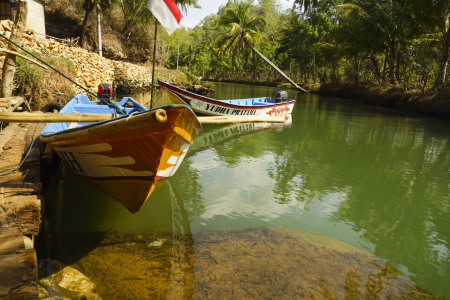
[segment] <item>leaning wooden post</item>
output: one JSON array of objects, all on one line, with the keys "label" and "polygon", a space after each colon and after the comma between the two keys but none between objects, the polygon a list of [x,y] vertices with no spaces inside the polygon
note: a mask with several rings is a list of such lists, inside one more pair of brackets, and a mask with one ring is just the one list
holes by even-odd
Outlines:
[{"label": "leaning wooden post", "polygon": [[245,39],[244,38],[245,43],[257,54],[265,61],[275,70],[281,75],[288,81],[298,90],[302,91],[302,92],[306,93],[309,92],[299,86],[291,79],[280,69],[274,64],[266,57],[255,48]]},{"label": "leaning wooden post", "polygon": [[[11,97],[12,95],[13,81],[16,68],[16,56],[9,53],[5,58],[3,66],[1,94],[2,97]],[[18,1],[18,11],[16,17],[15,23],[13,27],[10,39],[14,42],[19,43],[21,39],[26,26],[27,12],[27,3],[24,1]],[[10,43],[8,46],[8,50],[18,51],[18,48],[14,45]]]}]

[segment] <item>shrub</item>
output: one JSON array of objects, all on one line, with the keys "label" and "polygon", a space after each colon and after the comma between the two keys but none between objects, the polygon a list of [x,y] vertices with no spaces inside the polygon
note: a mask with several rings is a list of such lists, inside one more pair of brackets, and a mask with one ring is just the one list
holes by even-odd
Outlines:
[{"label": "shrub", "polygon": [[[74,86],[71,82],[51,69],[43,69],[23,59],[19,58],[18,57],[16,73],[14,78],[15,94],[24,97],[32,110],[40,110],[46,103],[55,102],[65,104],[69,98],[74,95]],[[68,77],[74,79],[76,75],[75,67],[72,61],[66,58],[56,57],[50,57],[44,59],[47,63]],[[66,95],[70,97],[63,97],[54,93]]]}]

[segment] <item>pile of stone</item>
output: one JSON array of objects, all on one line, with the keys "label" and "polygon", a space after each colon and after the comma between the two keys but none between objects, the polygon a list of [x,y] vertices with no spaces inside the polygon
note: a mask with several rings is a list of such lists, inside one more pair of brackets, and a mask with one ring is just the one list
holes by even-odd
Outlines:
[{"label": "pile of stone", "polygon": [[10,20],[0,20],[0,33],[4,35],[9,38],[11,34],[11,30],[14,23]]},{"label": "pile of stone", "polygon": [[[20,44],[24,48],[33,53],[44,54],[57,57],[63,57],[73,61],[76,69],[76,82],[95,92],[99,83],[114,83],[119,86],[125,86],[126,90],[137,91],[148,90],[151,86],[151,78],[152,72],[151,68],[120,61],[115,61],[101,57],[96,53],[90,52],[77,46],[72,45],[70,40],[60,42],[54,39],[46,39],[36,36],[32,30],[27,30],[24,35]],[[8,20],[4,20],[0,22],[0,32],[8,37],[11,35],[12,22]],[[80,87],[75,90],[80,91]]]}]

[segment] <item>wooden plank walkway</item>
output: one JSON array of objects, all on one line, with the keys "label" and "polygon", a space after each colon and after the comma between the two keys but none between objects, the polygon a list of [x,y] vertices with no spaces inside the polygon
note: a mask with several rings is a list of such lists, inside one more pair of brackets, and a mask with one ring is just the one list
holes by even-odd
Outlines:
[{"label": "wooden plank walkway", "polygon": [[[36,251],[28,243],[25,247],[25,241],[38,234],[41,222],[41,208],[42,188],[40,174],[40,156],[43,151],[43,146],[40,141],[36,141],[23,165],[17,170],[5,175],[0,175],[0,299],[38,299],[38,280]],[[40,132],[45,124],[11,123],[0,131],[0,173],[18,166],[24,157],[30,144]],[[7,107],[6,111],[11,110],[17,105],[12,102],[3,101],[0,98],[0,111],[2,106]]]},{"label": "wooden plank walkway", "polygon": [[38,282],[36,252],[32,249],[26,249],[24,245],[23,235],[19,229],[15,228],[0,228],[0,299],[38,299],[38,291],[37,280]]}]

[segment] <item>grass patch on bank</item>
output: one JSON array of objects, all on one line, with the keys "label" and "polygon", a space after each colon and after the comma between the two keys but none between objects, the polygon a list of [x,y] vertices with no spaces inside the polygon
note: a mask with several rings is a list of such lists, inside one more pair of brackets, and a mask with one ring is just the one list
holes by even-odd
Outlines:
[{"label": "grass patch on bank", "polygon": [[[59,93],[70,96],[73,96],[75,92],[71,82],[51,69],[44,69],[33,64],[21,58],[17,58],[16,62],[17,66],[14,78],[14,89],[13,93],[18,96],[22,96],[28,104],[32,110],[40,110],[46,104],[52,102],[57,102],[63,104],[67,103],[67,98],[56,95],[55,93]],[[66,58],[60,57],[44,57],[43,60],[61,73],[74,80],[76,76],[76,68],[72,61]]]}]

